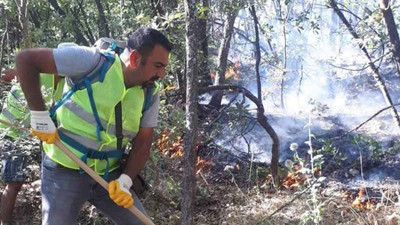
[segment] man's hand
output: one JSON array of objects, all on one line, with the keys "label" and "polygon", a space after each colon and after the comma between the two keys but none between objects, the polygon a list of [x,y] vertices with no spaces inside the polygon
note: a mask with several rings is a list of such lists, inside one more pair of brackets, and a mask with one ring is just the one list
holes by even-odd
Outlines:
[{"label": "man's hand", "polygon": [[47,143],[52,144],[54,143],[56,139],[59,139],[57,132],[57,131],[48,111],[30,111],[31,113],[31,123],[32,133],[36,136],[41,140]]},{"label": "man's hand", "polygon": [[121,174],[119,178],[110,182],[108,188],[109,195],[112,200],[118,205],[127,208],[131,207],[133,204],[133,199],[131,194],[129,190],[132,185],[132,180],[129,176],[125,174]]}]

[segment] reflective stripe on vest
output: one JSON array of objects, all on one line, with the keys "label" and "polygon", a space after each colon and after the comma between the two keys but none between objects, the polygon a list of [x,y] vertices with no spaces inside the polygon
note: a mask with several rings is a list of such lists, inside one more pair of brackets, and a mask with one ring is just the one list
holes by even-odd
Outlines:
[{"label": "reflective stripe on vest", "polygon": [[3,115],[7,120],[8,121],[15,121],[18,119],[6,108],[4,108],[1,113],[1,115]]},{"label": "reflective stripe on vest", "polygon": [[[64,104],[65,107],[75,114],[81,115],[80,116],[80,118],[91,124],[96,124],[96,121],[92,114],[86,111],[74,102],[71,100],[67,100]],[[132,139],[136,136],[136,132],[132,132],[128,130],[123,130],[123,135],[128,138]],[[107,132],[109,135],[115,135],[116,129],[115,125],[114,124],[110,124],[108,129]],[[103,127],[106,127],[107,123],[107,121],[103,119],[100,118],[100,121]]]},{"label": "reflective stripe on vest", "polygon": [[[102,144],[101,143],[91,139],[84,137],[80,135],[75,134],[63,128],[59,128],[58,131],[62,133],[72,139],[80,143],[85,147],[91,149],[97,149],[101,148]],[[103,150],[108,151],[114,150],[116,148],[112,148],[108,146],[104,146]]]},{"label": "reflective stripe on vest", "polygon": [[18,85],[18,87],[14,86],[10,91],[10,93],[12,96],[13,97],[18,100],[21,100],[22,96],[23,98],[22,91],[19,87]]},{"label": "reflective stripe on vest", "polygon": [[[116,149],[117,143],[117,139],[115,136],[115,122],[114,107],[120,101],[122,105],[122,121],[124,138],[122,144],[123,148],[135,137],[140,127],[140,122],[144,100],[144,92],[141,86],[134,86],[126,90],[123,77],[121,61],[116,54],[114,63],[110,66],[104,77],[103,82],[99,81],[91,84],[93,97],[101,125],[105,128],[100,133],[100,141],[96,144],[92,143],[97,141],[96,129],[97,123],[94,117],[92,107],[86,89],[78,90],[63,104],[59,108],[56,112],[60,132],[61,131],[74,141],[86,146],[91,146],[98,151],[111,151]],[[75,169],[79,169],[78,165],[68,158],[55,146],[44,143],[44,149],[47,155],[56,162],[68,168]],[[108,159],[109,165],[106,160],[92,159],[88,156],[87,161],[87,165],[92,168],[99,174],[104,174],[109,166],[110,171],[117,169],[119,167],[118,158]],[[67,143],[68,141],[61,140],[73,153],[79,157],[84,157],[83,153]],[[64,89],[64,94],[68,91]]]}]

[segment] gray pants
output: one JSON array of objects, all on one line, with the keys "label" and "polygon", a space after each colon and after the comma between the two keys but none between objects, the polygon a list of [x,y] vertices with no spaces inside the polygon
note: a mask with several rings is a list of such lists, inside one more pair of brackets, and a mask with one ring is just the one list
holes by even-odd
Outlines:
[{"label": "gray pants", "polygon": [[[109,197],[107,191],[87,174],[80,174],[79,171],[66,168],[56,163],[45,155],[42,162],[42,225],[71,225],[76,224],[77,217],[80,210],[86,201],[89,202],[104,213],[118,225],[141,225],[142,223],[128,210],[115,204]],[[146,215],[146,213],[140,201],[134,192],[131,189],[135,207]],[[117,179],[121,173],[120,171],[114,171],[109,174],[108,181]]]}]

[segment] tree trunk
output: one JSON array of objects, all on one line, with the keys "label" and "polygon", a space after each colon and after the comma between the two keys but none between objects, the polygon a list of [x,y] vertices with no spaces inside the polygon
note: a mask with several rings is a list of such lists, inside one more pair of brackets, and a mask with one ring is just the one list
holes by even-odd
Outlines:
[{"label": "tree trunk", "polygon": [[283,14],[282,10],[282,6],[279,2],[279,0],[277,0],[279,8],[279,14],[280,18],[279,19],[282,23],[283,44],[283,66],[281,79],[280,86],[280,94],[281,108],[283,109],[285,108],[284,97],[284,93],[285,79],[287,71],[287,60],[288,56],[287,55],[287,50],[288,46],[287,45],[287,22],[289,18],[291,10],[292,6],[293,8],[293,3],[289,2],[287,6],[287,11],[285,15]]},{"label": "tree trunk", "polygon": [[110,32],[107,21],[104,11],[103,7],[100,0],[95,0],[96,5],[98,10],[98,23],[99,33],[100,37],[110,37]]},{"label": "tree trunk", "polygon": [[[282,11],[282,6],[280,2],[280,0],[275,0],[273,1],[276,19],[282,23],[283,44],[283,66],[281,78],[279,86],[280,86],[280,102],[281,108],[285,109],[284,98],[284,83],[286,74],[287,60],[287,36],[286,29],[288,17],[289,17],[290,9],[293,5],[294,4],[292,3],[288,3],[287,7],[288,7],[287,13],[285,16]],[[274,52],[271,44],[269,40],[268,42],[269,46],[277,61],[279,60],[276,52]],[[290,7],[288,4],[292,4]]]},{"label": "tree trunk", "polygon": [[21,1],[16,1],[18,10],[19,21],[21,25],[22,30],[22,34],[24,42],[23,44],[24,48],[30,48],[32,47],[32,43],[31,38],[29,35],[29,23],[27,15],[28,15],[28,8],[29,0],[19,0]]},{"label": "tree trunk", "polygon": [[[125,0],[119,0],[119,5],[120,11],[119,20],[120,18],[119,24],[120,28],[118,30],[120,31],[118,32],[122,34],[124,33],[125,25],[124,15],[125,7]],[[114,35],[111,36],[114,37]],[[136,11],[135,14],[136,16]]]},{"label": "tree trunk", "polygon": [[0,48],[1,46],[0,53],[0,74],[3,68],[4,63],[3,62],[4,53],[6,37],[8,28],[6,27],[5,31],[2,36],[1,39]]},{"label": "tree trunk", "polygon": [[271,162],[270,166],[272,175],[274,180],[274,183],[277,187],[278,183],[278,171],[279,155],[279,151],[280,141],[278,136],[270,124],[269,124],[267,119],[264,114],[264,108],[262,102],[256,97],[248,90],[242,87],[233,85],[221,85],[217,86],[203,87],[199,89],[199,93],[201,93],[218,90],[219,91],[226,90],[230,90],[230,91],[234,90],[239,91],[239,90],[250,100],[257,106],[257,120],[259,123],[269,135],[271,138],[273,143],[272,144],[271,154],[272,154],[271,158]]},{"label": "tree trunk", "polygon": [[398,72],[400,71],[400,41],[399,36],[391,7],[391,4],[389,4],[389,0],[381,0],[380,5],[381,11],[384,17],[392,46],[393,50],[393,53],[395,60]]},{"label": "tree trunk", "polygon": [[0,47],[1,47],[0,52],[0,74],[3,68],[4,63],[3,62],[4,52],[5,50],[6,40],[8,29],[8,16],[7,9],[4,8],[6,7],[2,7],[1,10],[2,10],[2,14],[4,17],[5,24],[5,28],[3,34],[1,38]]},{"label": "tree trunk", "polygon": [[28,12],[30,16],[31,20],[35,26],[36,29],[40,29],[41,25],[40,17],[39,13],[37,9],[32,9],[34,10],[28,10]]},{"label": "tree trunk", "polygon": [[184,0],[186,24],[186,112],[185,125],[184,148],[184,170],[182,186],[182,202],[181,206],[182,214],[181,225],[188,225],[193,224],[193,215],[195,194],[196,180],[195,174],[197,153],[196,152],[197,130],[198,123],[197,112],[197,102],[198,92],[197,88],[198,70],[198,33],[198,17],[197,19],[198,12],[196,8],[196,0]]},{"label": "tree trunk", "polygon": [[276,133],[273,129],[268,122],[266,117],[264,115],[264,109],[262,101],[262,92],[261,79],[259,69],[260,64],[261,54],[259,39],[258,19],[256,13],[254,5],[250,6],[250,12],[253,18],[254,23],[255,33],[256,39],[254,43],[255,47],[256,58],[255,71],[256,69],[257,91],[257,97],[259,101],[259,105],[257,108],[257,119],[260,124],[267,132],[270,136],[273,141],[272,151],[271,164],[271,172],[275,185],[279,181],[278,176],[279,151],[279,139]]},{"label": "tree trunk", "polygon": [[51,5],[58,13],[59,15],[64,16],[66,15],[65,11],[60,7],[57,1],[58,0],[48,0],[48,1]]},{"label": "tree trunk", "polygon": [[161,16],[165,15],[165,12],[163,8],[162,9],[161,1],[159,1],[159,0],[155,2],[156,1],[152,0],[150,1],[153,9],[153,16],[157,16],[157,15]]},{"label": "tree trunk", "polygon": [[88,22],[89,21],[84,9],[83,4],[83,0],[82,0],[78,2],[79,9],[81,14],[82,14],[84,22],[87,32],[85,32],[87,37],[88,37],[91,44],[93,45],[96,41],[95,37],[94,36],[92,31]]},{"label": "tree trunk", "polygon": [[276,18],[278,20],[280,20],[282,16],[281,17],[282,12],[281,11],[281,7],[280,0],[273,0],[274,9]]},{"label": "tree trunk", "polygon": [[[231,38],[234,30],[234,24],[236,17],[238,13],[238,9],[234,9],[234,10],[227,12],[227,20],[225,21],[223,39],[219,49],[218,58],[218,62],[215,80],[213,85],[221,85],[225,84],[225,74],[227,66],[227,63],[230,47]],[[217,91],[212,97],[209,104],[217,108],[221,107],[222,96],[223,98],[223,92],[221,91]]]},{"label": "tree trunk", "polygon": [[257,96],[260,101],[262,101],[261,85],[261,81],[259,69],[260,62],[261,56],[259,38],[258,19],[256,13],[256,11],[254,5],[252,5],[249,10],[253,18],[254,23],[255,35],[256,39],[254,43],[256,59],[255,70],[256,70],[257,90]]},{"label": "tree trunk", "polygon": [[[186,96],[186,82],[185,84],[186,79],[185,77],[187,68],[185,67],[183,73],[180,71],[176,71],[176,83],[177,81],[179,91],[182,97],[184,98],[183,101],[187,101],[185,100]],[[186,65],[186,59],[184,59],[184,64]],[[182,57],[184,57],[183,55]]]},{"label": "tree trunk", "polygon": [[[384,80],[381,76],[378,69],[375,65],[368,52],[364,45],[360,43],[358,47],[362,50],[369,61],[368,65],[372,71],[372,75],[384,98],[387,104],[392,108],[391,111],[394,121],[398,126],[400,129],[400,119],[396,109],[393,105],[390,95],[386,87]],[[330,5],[341,20],[345,25],[355,40],[356,39],[360,39],[358,35],[339,8],[335,0],[329,0]]]},{"label": "tree trunk", "polygon": [[283,21],[283,33],[284,41],[283,46],[284,44],[283,50],[284,48],[283,61],[283,69],[281,78],[280,89],[280,94],[281,108],[283,109],[285,108],[284,99],[284,83],[286,75],[287,59],[287,45],[286,28],[286,23],[287,22]]},{"label": "tree trunk", "polygon": [[[75,23],[74,30],[76,35],[75,35],[77,39],[77,43],[83,44],[83,45],[87,46],[91,45],[90,44],[84,36],[84,35],[81,30],[82,30],[83,26],[79,18],[79,10],[77,6],[74,6],[70,11],[70,13],[72,13]],[[94,44],[93,42],[92,44]],[[90,37],[89,38],[90,40]]]},{"label": "tree trunk", "polygon": [[[201,52],[200,63],[199,80],[200,82],[199,87],[212,85],[212,81],[210,76],[210,72],[208,60],[208,34],[207,30],[208,14],[209,14],[207,10],[203,12],[203,16],[199,21],[199,39]],[[204,8],[209,7],[209,5],[208,0],[202,0],[202,7]]]}]

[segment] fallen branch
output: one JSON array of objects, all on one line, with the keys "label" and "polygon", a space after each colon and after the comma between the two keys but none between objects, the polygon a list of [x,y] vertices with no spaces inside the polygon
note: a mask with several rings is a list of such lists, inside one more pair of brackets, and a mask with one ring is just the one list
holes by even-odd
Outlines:
[{"label": "fallen branch", "polygon": [[[392,108],[392,106],[387,106],[389,107],[386,107],[380,110],[373,115],[365,121],[357,126],[357,127],[353,129],[346,132],[346,133],[339,137],[340,140],[342,138],[351,132],[355,131],[359,129],[364,125],[370,121],[381,113],[391,108]],[[398,104],[394,104],[393,107],[396,106],[399,106],[400,104],[399,102]]]}]

